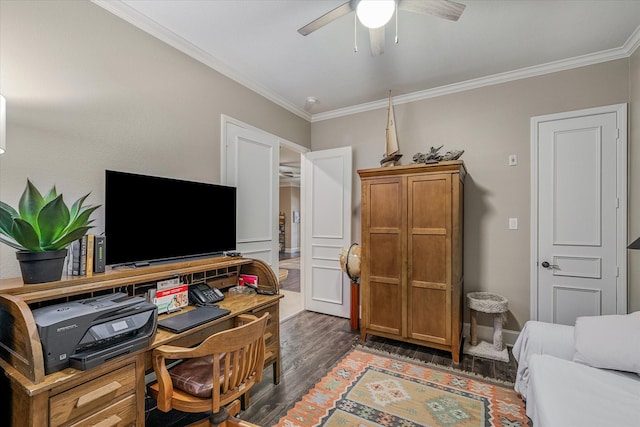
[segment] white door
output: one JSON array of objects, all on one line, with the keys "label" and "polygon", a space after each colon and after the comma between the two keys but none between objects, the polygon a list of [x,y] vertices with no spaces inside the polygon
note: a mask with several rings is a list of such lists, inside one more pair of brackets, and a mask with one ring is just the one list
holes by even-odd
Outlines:
[{"label": "white door", "polygon": [[612,106],[532,118],[532,210],[532,243],[534,260],[532,268],[532,317],[542,321],[573,325],[577,316],[626,313],[626,157],[626,105]]},{"label": "white door", "polygon": [[222,183],[237,187],[237,250],[246,257],[260,259],[269,264],[276,273],[279,269],[278,242],[279,183],[278,171],[279,157],[279,142],[277,137],[230,118],[223,116],[222,123],[223,140],[221,157],[222,165]]},{"label": "white door", "polygon": [[339,148],[312,152],[302,155],[301,170],[301,201],[303,209],[302,224],[302,246],[301,257],[305,304],[305,309],[322,313],[346,318],[350,317],[350,282],[340,269],[339,256],[341,249],[349,246],[351,242],[351,203],[352,173],[352,147]]}]

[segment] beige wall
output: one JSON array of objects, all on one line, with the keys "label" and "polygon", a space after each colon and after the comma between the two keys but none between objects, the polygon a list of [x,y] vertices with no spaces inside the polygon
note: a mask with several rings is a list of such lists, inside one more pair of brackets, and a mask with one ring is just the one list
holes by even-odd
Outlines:
[{"label": "beige wall", "polygon": [[[306,147],[310,147],[310,126],[308,122],[156,39],[89,1],[0,1],[0,92],[7,98],[7,153],[0,157],[0,200],[15,206],[28,178],[45,191],[54,183],[69,202],[90,191],[92,204],[104,203],[104,169],[111,169],[216,183],[220,182],[220,116],[224,114]],[[189,209],[199,209],[203,205],[196,200],[192,206],[176,206],[167,201],[165,208],[157,213],[160,218],[166,218],[170,228],[159,232],[180,232],[177,218],[187,217]],[[0,244],[0,278],[20,276],[13,249]],[[103,232],[103,209],[96,213],[96,232]]]},{"label": "beige wall", "polygon": [[[540,76],[405,104],[394,106],[397,131],[403,164],[410,164],[415,153],[428,151],[430,147],[443,146],[441,153],[451,149],[464,149],[463,159],[469,173],[465,188],[465,218],[464,259],[465,291],[493,291],[508,297],[510,312],[506,328],[517,330],[530,318],[529,276],[530,252],[530,117],[578,109],[629,102],[629,60],[623,59],[601,64]],[[312,123],[311,138],[313,150],[353,145],[354,169],[378,167],[385,146],[386,108],[340,118]],[[355,172],[353,178],[353,241],[360,242],[360,182]],[[518,217],[519,230],[508,230],[508,217]],[[511,167],[507,164],[509,154],[518,155],[518,165]],[[632,293],[637,296],[640,285],[631,283]],[[636,234],[640,234],[640,223],[635,223]],[[636,298],[631,305],[638,307],[640,300]]]},{"label": "beige wall", "polygon": [[[68,202],[91,190],[91,203],[102,203],[105,168],[212,182],[220,182],[220,114],[227,115],[314,150],[350,145],[354,147],[354,169],[377,167],[384,148],[386,110],[378,110],[311,124],[174,49],[89,2],[75,1],[0,1],[0,91],[8,100],[8,152],[0,157],[0,199],[15,205],[28,177],[44,189],[55,183]],[[465,197],[465,291],[486,290],[498,292],[509,298],[511,311],[507,328],[518,330],[529,317],[529,173],[529,121],[532,116],[630,101],[629,174],[629,239],[640,235],[640,196],[637,192],[640,173],[632,167],[640,162],[640,108],[634,108],[640,101],[640,49],[630,58],[396,106],[395,110],[403,164],[411,163],[413,154],[444,144],[443,150],[457,148],[466,150],[462,157],[469,171]],[[640,310],[640,251],[629,251],[630,310]],[[20,275],[13,250],[0,244],[0,278]],[[360,241],[359,180],[354,172],[353,241]],[[193,206],[172,206],[169,202],[164,213],[172,218],[185,214]],[[514,232],[507,229],[507,217],[518,217],[520,229]],[[507,167],[507,155],[518,154],[519,166]],[[96,231],[103,231],[103,209],[96,214]]]}]

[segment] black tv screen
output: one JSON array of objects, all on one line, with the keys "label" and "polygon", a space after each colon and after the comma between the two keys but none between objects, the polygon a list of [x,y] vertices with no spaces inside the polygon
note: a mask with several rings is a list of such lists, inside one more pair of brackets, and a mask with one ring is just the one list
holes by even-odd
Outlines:
[{"label": "black tv screen", "polygon": [[105,174],[105,205],[106,265],[141,264],[175,260],[200,256],[220,256],[225,251],[236,250],[236,187],[107,170]]}]

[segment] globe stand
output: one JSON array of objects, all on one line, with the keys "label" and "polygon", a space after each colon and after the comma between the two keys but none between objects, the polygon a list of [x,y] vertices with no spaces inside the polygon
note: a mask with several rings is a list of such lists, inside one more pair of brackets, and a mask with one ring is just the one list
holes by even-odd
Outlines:
[{"label": "globe stand", "polygon": [[351,286],[351,297],[350,320],[350,326],[352,330],[359,330],[359,283],[352,279]]},{"label": "globe stand", "polygon": [[[342,252],[340,257],[342,270],[345,272],[351,281],[350,296],[350,326],[352,330],[359,330],[359,275],[360,271],[359,258],[359,245],[354,242],[347,250]],[[352,255],[357,257],[357,266],[355,269],[353,265],[348,265]],[[352,270],[357,270],[355,275]],[[351,253],[352,249],[355,250],[353,254]]]}]

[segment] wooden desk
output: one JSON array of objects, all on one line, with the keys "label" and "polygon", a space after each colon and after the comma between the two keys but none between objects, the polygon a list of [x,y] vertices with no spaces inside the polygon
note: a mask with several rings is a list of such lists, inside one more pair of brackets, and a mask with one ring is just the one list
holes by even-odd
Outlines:
[{"label": "wooden desk", "polygon": [[[283,295],[246,295],[225,293],[225,299],[218,304],[232,312],[228,315],[178,334],[158,329],[150,346],[143,350],[116,358],[86,371],[67,368],[45,376],[42,348],[31,310],[39,306],[126,290],[131,295],[139,294],[156,281],[178,276],[186,283],[206,283],[224,290],[234,285],[239,273],[259,275],[259,288],[278,292],[278,279],[269,266],[260,260],[241,258],[213,258],[209,259],[135,269],[111,271],[90,277],[66,278],[58,282],[35,285],[24,285],[14,279],[0,280],[0,363],[4,376],[0,382],[3,397],[0,408],[5,418],[8,413],[11,426],[82,426],[89,425],[112,426],[144,426],[145,374],[152,370],[151,353],[155,347],[165,344],[184,346],[196,345],[212,334],[233,327],[237,315],[248,313],[260,316],[266,312],[271,313],[265,336],[266,344],[265,367],[272,364],[274,384],[279,382],[280,372],[279,300]],[[159,318],[173,315],[162,314]]]}]

